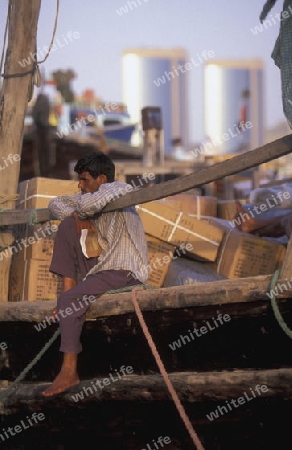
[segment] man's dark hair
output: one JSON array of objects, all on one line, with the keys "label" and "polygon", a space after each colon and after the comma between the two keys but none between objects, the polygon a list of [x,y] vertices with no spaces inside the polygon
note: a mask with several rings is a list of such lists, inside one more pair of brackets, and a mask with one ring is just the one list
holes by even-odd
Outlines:
[{"label": "man's dark hair", "polygon": [[109,156],[101,152],[97,151],[88,154],[79,159],[77,163],[74,168],[74,171],[79,174],[83,172],[88,172],[95,179],[102,174],[107,176],[107,180],[109,183],[114,181],[115,175],[115,166],[113,162]]}]

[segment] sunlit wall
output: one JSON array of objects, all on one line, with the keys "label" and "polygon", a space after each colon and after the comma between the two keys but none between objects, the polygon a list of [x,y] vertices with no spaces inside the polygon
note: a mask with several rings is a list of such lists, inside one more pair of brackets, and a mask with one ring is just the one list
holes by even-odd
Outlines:
[{"label": "sunlit wall", "polygon": [[[167,50],[153,49],[130,49],[123,52],[123,102],[127,105],[128,111],[133,121],[137,122],[141,122],[141,109],[150,106],[160,107],[162,111],[165,153],[171,153],[171,141],[175,138],[180,138],[184,146],[188,145],[189,136],[188,129],[189,120],[188,113],[188,73],[179,69],[179,65],[183,68],[187,60],[187,55],[184,49],[171,49]],[[142,136],[140,132],[133,137],[134,143],[136,145],[142,142]]]},{"label": "sunlit wall", "polygon": [[204,89],[205,131],[206,141],[213,145],[208,146],[209,153],[218,154],[218,155],[242,152],[252,150],[264,144],[264,69],[262,60],[255,60],[242,61],[240,60],[230,61],[209,61],[204,66]]}]

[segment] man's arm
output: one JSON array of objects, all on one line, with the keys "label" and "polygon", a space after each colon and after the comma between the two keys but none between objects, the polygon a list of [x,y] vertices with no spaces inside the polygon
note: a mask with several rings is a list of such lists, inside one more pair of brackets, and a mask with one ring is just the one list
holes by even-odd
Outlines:
[{"label": "man's arm", "polygon": [[71,216],[73,212],[77,210],[78,204],[78,202],[81,196],[81,193],[77,193],[75,194],[66,196],[62,196],[56,197],[49,202],[48,207],[50,211],[57,219],[62,220],[67,217]]},{"label": "man's arm", "polygon": [[124,195],[133,190],[133,186],[127,183],[116,181],[114,182],[101,184],[99,188],[96,192],[91,193],[87,193],[80,196],[78,202],[76,209],[80,218],[85,218],[92,217],[99,212],[104,208],[106,204]]},{"label": "man's arm", "polygon": [[80,238],[81,235],[81,229],[88,229],[92,231],[95,231],[93,223],[88,219],[88,220],[80,218],[78,212],[78,202],[81,196],[81,192],[72,196],[62,196],[54,198],[49,204],[49,209],[55,217],[57,217],[60,221],[67,217],[74,217],[75,221],[77,233]]}]

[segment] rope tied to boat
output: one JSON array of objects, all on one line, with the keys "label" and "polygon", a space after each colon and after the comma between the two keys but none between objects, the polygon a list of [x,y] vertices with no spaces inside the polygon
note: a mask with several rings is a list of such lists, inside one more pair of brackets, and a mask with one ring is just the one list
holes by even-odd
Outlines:
[{"label": "rope tied to boat", "polygon": [[35,209],[31,209],[29,215],[28,225],[30,225],[30,226],[38,224],[39,222],[37,215],[37,210]]},{"label": "rope tied to boat", "polygon": [[282,315],[279,309],[276,299],[275,291],[274,289],[277,283],[280,273],[280,269],[276,270],[272,277],[270,285],[270,293],[269,293],[271,301],[271,305],[276,319],[279,325],[286,334],[288,337],[292,339],[292,331],[288,326],[284,320]]},{"label": "rope tied to boat", "polygon": [[[174,402],[179,414],[185,425],[197,450],[205,450],[200,440],[191,423],[172,383],[161,359],[156,347],[143,316],[136,297],[136,291],[146,289],[157,289],[156,287],[145,284],[141,284],[141,286],[133,285],[135,286],[128,286],[121,288],[107,291],[102,295],[131,291],[131,299],[136,314],[144,334],[166,385]],[[0,410],[1,414],[4,414],[5,406],[4,401],[14,389],[16,389],[18,385],[32,368],[41,358],[57,338],[60,334],[60,328],[58,328],[53,335],[41,350],[19,375],[10,385],[9,387],[0,393]]]},{"label": "rope tied to boat", "polygon": [[[9,195],[0,193],[0,204],[7,203],[5,202],[12,201],[17,201],[19,199],[19,195],[17,194],[13,194]],[[4,208],[0,210],[0,212],[3,212],[9,208]]]},{"label": "rope tied to boat", "polygon": [[[27,75],[32,74],[29,86],[28,93],[28,101],[30,101],[33,96],[34,86],[40,87],[42,83],[42,78],[39,67],[39,64],[43,63],[46,61],[52,50],[56,33],[59,13],[60,0],[56,0],[56,11],[53,30],[51,41],[46,54],[44,58],[40,61],[36,58],[32,57],[32,68],[28,70],[23,72],[7,73],[2,73],[1,74],[4,60],[4,54],[5,50],[9,24],[9,11],[11,7],[11,4],[9,4],[4,36],[4,40],[1,57],[0,64],[0,75],[5,79],[16,78],[23,77]],[[37,43],[35,46],[35,54],[37,57]],[[30,56],[28,59],[31,62]],[[26,59],[23,60],[26,62]]]},{"label": "rope tied to boat", "polygon": [[205,450],[199,438],[190,421],[182,404],[172,383],[161,359],[143,316],[138,302],[136,296],[136,290],[142,290],[142,287],[137,287],[132,290],[131,294],[131,298],[135,311],[143,332],[146,338],[153,355],[155,359],[164,381],[170,393],[171,397],[174,402],[179,414],[185,425],[197,450]]}]

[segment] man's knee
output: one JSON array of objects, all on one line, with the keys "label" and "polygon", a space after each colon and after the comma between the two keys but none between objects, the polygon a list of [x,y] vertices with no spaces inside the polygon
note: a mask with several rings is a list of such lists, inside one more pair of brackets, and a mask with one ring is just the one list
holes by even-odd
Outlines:
[{"label": "man's knee", "polygon": [[57,308],[60,312],[60,310],[64,310],[70,306],[74,301],[74,297],[73,299],[71,295],[69,295],[69,291],[65,291],[58,296],[57,303]]},{"label": "man's knee", "polygon": [[57,234],[59,238],[67,240],[74,242],[75,239],[79,240],[78,239],[76,224],[75,219],[72,217],[67,217],[60,222],[57,232]]}]

